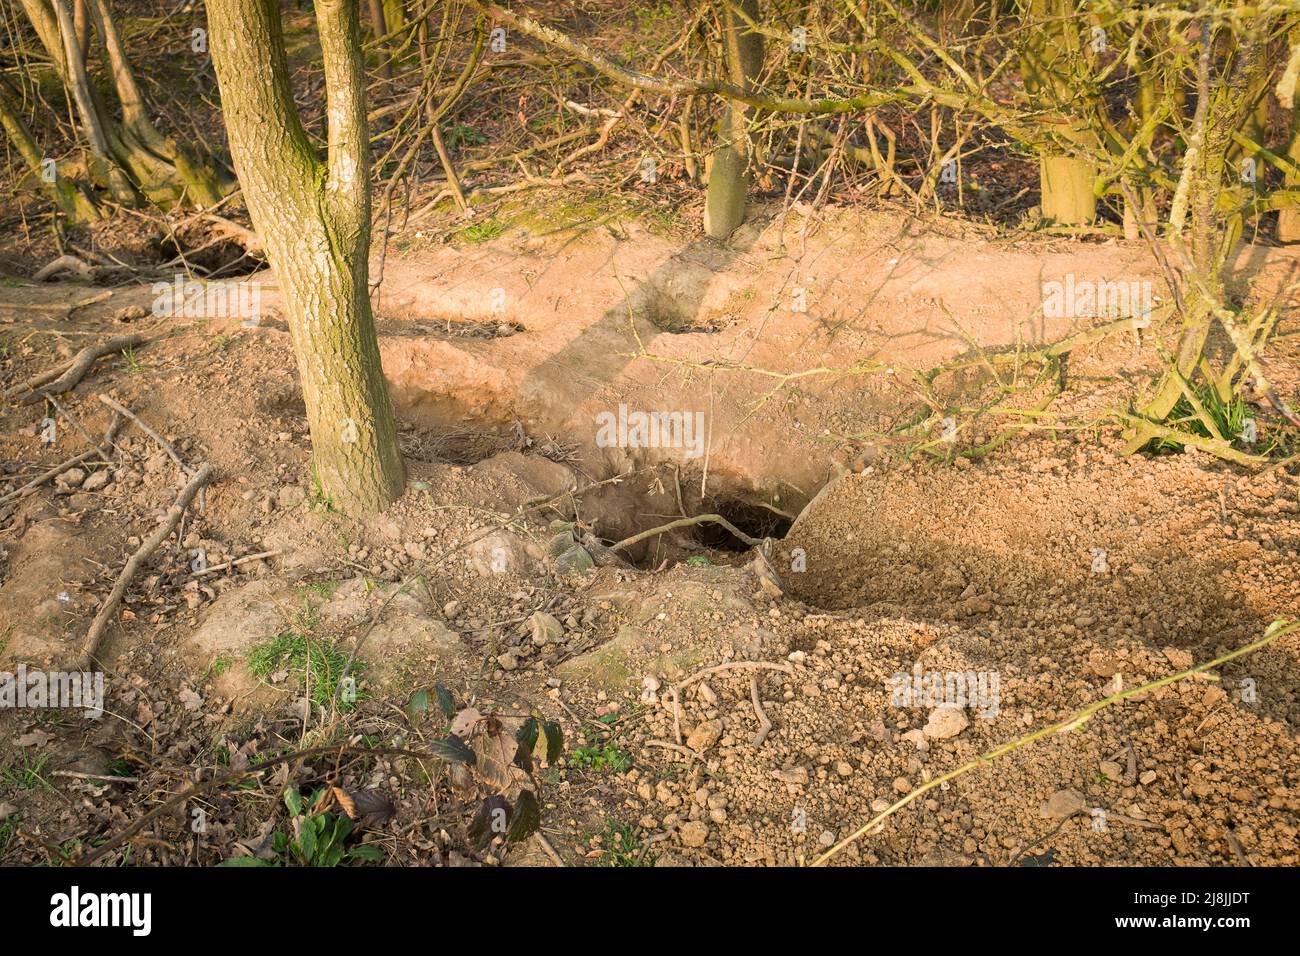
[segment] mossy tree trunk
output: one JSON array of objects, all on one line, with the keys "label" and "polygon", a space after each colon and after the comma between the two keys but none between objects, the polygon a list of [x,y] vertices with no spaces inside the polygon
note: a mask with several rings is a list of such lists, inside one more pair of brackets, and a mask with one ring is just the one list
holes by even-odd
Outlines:
[{"label": "mossy tree trunk", "polygon": [[[709,167],[704,223],[706,234],[717,239],[726,239],[745,219],[746,195],[751,177],[752,146],[748,132],[749,109],[741,102],[729,101],[719,126],[719,144],[712,154]],[[746,90],[751,89],[762,68],[763,46],[761,35],[751,31],[743,19],[728,4],[724,4],[720,14],[724,29],[724,57],[731,82]],[[760,14],[758,0],[731,0],[751,21],[758,22]]]},{"label": "mossy tree trunk", "polygon": [[[90,156],[90,175],[95,184],[106,189],[114,201],[130,206],[146,201],[167,207],[186,203],[199,206],[216,204],[234,184],[212,161],[202,159],[161,134],[149,118],[107,0],[30,0],[21,3],[56,73],[71,98]],[[88,77],[86,64],[97,39],[116,98],[117,111]],[[88,202],[93,194],[81,190]]]},{"label": "mossy tree trunk", "polygon": [[47,170],[45,159],[23,119],[18,104],[20,99],[5,78],[0,77],[0,122],[11,142],[45,192],[69,221],[79,224],[87,224],[100,218],[98,206],[82,185],[73,179],[65,176],[55,166]]},{"label": "mossy tree trunk", "polygon": [[341,510],[353,514],[381,511],[404,490],[404,473],[367,293],[371,211],[363,65],[357,0],[315,0],[326,85],[328,152],[324,163],[311,146],[292,98],[277,0],[208,0],[210,39],[232,153],[250,214],[284,293],[312,439],[314,472],[322,494]]}]

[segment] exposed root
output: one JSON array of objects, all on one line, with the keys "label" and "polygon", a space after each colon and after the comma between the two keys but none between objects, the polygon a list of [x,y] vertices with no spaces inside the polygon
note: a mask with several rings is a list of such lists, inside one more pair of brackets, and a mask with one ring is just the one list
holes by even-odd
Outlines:
[{"label": "exposed root", "polygon": [[2,395],[6,399],[24,395],[24,403],[35,403],[43,398],[42,392],[56,395],[70,390],[78,384],[97,360],[101,357],[143,344],[145,340],[143,335],[134,334],[126,336],[117,337],[81,349],[68,365],[38,375],[28,381],[8,388]]},{"label": "exposed root", "polygon": [[756,747],[761,746],[765,741],[772,728],[772,723],[763,709],[759,693],[757,676],[751,674],[750,683],[750,693],[753,706],[760,723],[760,727],[751,740],[751,744]]},{"label": "exposed root", "polygon": [[678,519],[661,526],[644,531],[622,540],[610,547],[610,551],[618,551],[644,540],[679,528],[695,526],[705,522],[717,523],[751,547],[759,547],[762,543],[762,539],[754,538],[746,534],[722,516],[714,514],[707,514],[686,518]]}]

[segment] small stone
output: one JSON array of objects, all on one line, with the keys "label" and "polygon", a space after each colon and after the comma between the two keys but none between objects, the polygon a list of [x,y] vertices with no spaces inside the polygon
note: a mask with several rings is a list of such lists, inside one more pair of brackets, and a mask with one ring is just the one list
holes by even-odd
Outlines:
[{"label": "small stone", "polygon": [[497,656],[496,660],[499,666],[506,671],[512,671],[517,669],[519,665],[518,655],[512,651],[507,651]]},{"label": "small stone", "polygon": [[455,619],[461,611],[462,607],[461,602],[455,600],[451,600],[444,605],[442,611],[444,618],[449,621]]},{"label": "small stone", "polygon": [[536,611],[530,619],[533,643],[540,647],[561,641],[564,635],[563,625],[553,616],[543,611]]},{"label": "small stone", "polygon": [[925,736],[930,739],[947,739],[958,735],[970,725],[963,709],[955,706],[942,706],[932,710],[923,731]]},{"label": "small stone", "polygon": [[829,848],[835,844],[835,836],[833,832],[829,830],[824,830],[820,835],[818,841],[821,846]]},{"label": "small stone", "polygon": [[914,744],[918,751],[925,752],[929,750],[929,742],[924,731],[920,728],[916,728],[901,735],[901,739]]},{"label": "small stone", "polygon": [[709,826],[701,821],[689,821],[681,825],[679,831],[683,844],[688,847],[698,848],[704,846],[709,834]]},{"label": "small stone", "polygon": [[1068,818],[1085,809],[1086,805],[1083,795],[1072,789],[1065,789],[1054,792],[1042,806],[1041,811],[1043,816],[1061,819]]},{"label": "small stone", "polygon": [[58,482],[63,485],[69,487],[80,487],[86,479],[87,473],[82,469],[74,467],[62,473],[59,477]]},{"label": "small stone", "polygon": [[99,491],[105,487],[110,483],[111,477],[107,470],[99,470],[90,474],[81,485],[83,491],[90,492]]},{"label": "small stone", "polygon": [[276,492],[276,502],[283,512],[297,507],[307,500],[307,493],[297,485],[282,485]]},{"label": "small stone", "polygon": [[591,569],[595,566],[594,560],[589,552],[581,546],[576,544],[561,553],[555,559],[555,563],[558,570],[564,572],[576,572],[581,573]]},{"label": "small stone", "polygon": [[689,747],[697,753],[703,753],[716,744],[723,734],[723,725],[721,720],[710,720],[697,725],[688,736],[686,742]]},{"label": "small stone", "polygon": [[1100,771],[1105,777],[1114,782],[1118,782],[1123,778],[1124,771],[1119,763],[1112,761],[1102,761],[1099,766]]},{"label": "small stone", "polygon": [[895,791],[901,794],[905,794],[911,792],[912,786],[907,778],[900,776],[893,781],[893,787]]},{"label": "small stone", "polygon": [[836,771],[839,776],[844,777],[848,777],[852,775],[853,771],[852,765],[845,761],[841,761],[836,764]]},{"label": "small stone", "polygon": [[1140,774],[1139,781],[1143,785],[1149,785],[1157,779],[1157,773],[1152,770],[1147,770]]},{"label": "small stone", "polygon": [[772,771],[772,775],[780,781],[792,786],[802,786],[808,784],[809,776],[807,769],[802,767],[794,767],[780,770]]}]

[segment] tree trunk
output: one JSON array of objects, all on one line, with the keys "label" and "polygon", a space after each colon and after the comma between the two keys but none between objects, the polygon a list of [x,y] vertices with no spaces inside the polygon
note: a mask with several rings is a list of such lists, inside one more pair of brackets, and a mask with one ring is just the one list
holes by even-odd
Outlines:
[{"label": "tree trunk", "polygon": [[380,63],[380,74],[385,79],[390,79],[392,75],[392,70],[388,47],[385,40],[389,32],[387,17],[384,0],[368,0],[369,13]]},{"label": "tree trunk", "polygon": [[[1076,22],[1071,19],[1069,7],[1058,0],[1028,0],[1024,8],[1024,22],[1030,29],[1031,40],[1022,59],[1021,67],[1026,93],[1031,97],[1057,107],[1075,100],[1071,68],[1080,53],[1080,39]],[[1098,145],[1097,135],[1079,115],[1060,115],[1061,138],[1078,145],[1078,150],[1057,151],[1045,149],[1040,152],[1040,207],[1044,218],[1060,224],[1078,225],[1091,223],[1095,217],[1097,203],[1094,187],[1099,171],[1086,152]]]},{"label": "tree trunk", "polygon": [[[745,220],[746,194],[750,182],[752,150],[748,130],[748,110],[744,103],[730,102],[719,125],[720,143],[710,158],[704,222],[705,233],[715,239],[725,239]],[[750,31],[745,21],[728,5],[721,14],[724,25],[724,53],[731,82],[747,90],[751,88],[762,67],[763,48],[761,35]],[[736,4],[751,21],[759,22],[759,0],[736,0]]]},{"label": "tree trunk", "polygon": [[41,184],[47,194],[70,221],[79,224],[86,224],[100,219],[97,204],[75,180],[65,177],[54,167],[54,179],[48,178],[44,157],[22,118],[18,104],[19,100],[6,80],[0,76],[0,122],[14,147],[27,164],[32,174]]},{"label": "tree trunk", "polygon": [[[150,121],[106,0],[57,0],[21,0],[24,8],[59,78],[68,91],[91,154],[91,178],[95,184],[108,189],[114,200],[125,205],[139,205],[142,198],[166,207],[188,202],[194,205],[214,205],[234,185],[213,162],[202,161],[160,134]],[[88,53],[95,47],[95,33],[121,109],[120,121],[99,87],[89,81],[87,70]]]},{"label": "tree trunk", "polygon": [[350,515],[381,510],[404,491],[404,473],[372,319],[368,291],[368,257],[370,233],[369,152],[364,99],[364,77],[357,0],[315,0],[326,83],[329,157],[322,164],[307,138],[291,94],[277,0],[207,0],[212,49],[232,153],[250,214],[284,293],[312,439],[314,473],[322,496]]},{"label": "tree trunk", "polygon": [[[1278,214],[1277,235],[1278,241],[1284,243],[1300,242],[1300,208],[1281,209]],[[1293,165],[1300,166],[1300,95],[1291,107],[1291,119],[1286,157]],[[1300,176],[1288,174],[1285,178],[1285,187],[1292,190],[1300,188]],[[1300,27],[1291,31],[1290,44],[1300,43]]]}]

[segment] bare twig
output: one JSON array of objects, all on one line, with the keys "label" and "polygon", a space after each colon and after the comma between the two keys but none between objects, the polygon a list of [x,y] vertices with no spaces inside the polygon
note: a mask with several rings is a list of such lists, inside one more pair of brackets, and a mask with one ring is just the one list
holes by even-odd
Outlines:
[{"label": "bare twig", "polygon": [[211,464],[205,463],[184,488],[168,511],[166,519],[129,559],[119,576],[113,588],[93,620],[82,645],[83,671],[94,661],[107,628],[130,583],[147,559],[177,527],[185,510],[198,492],[212,477],[213,471]]}]

